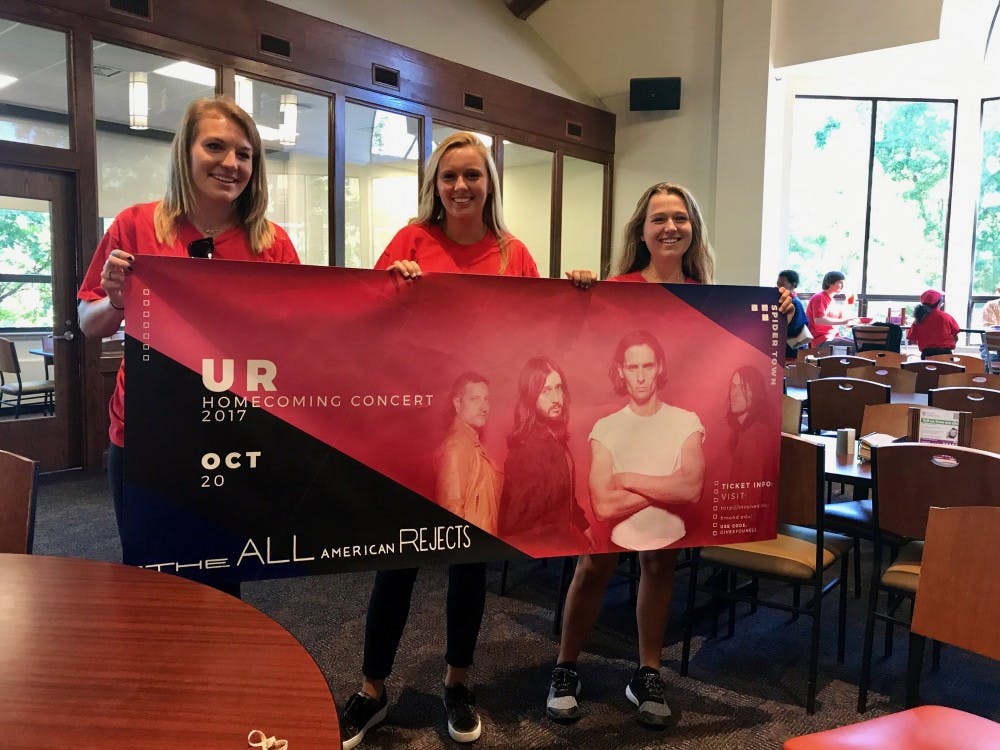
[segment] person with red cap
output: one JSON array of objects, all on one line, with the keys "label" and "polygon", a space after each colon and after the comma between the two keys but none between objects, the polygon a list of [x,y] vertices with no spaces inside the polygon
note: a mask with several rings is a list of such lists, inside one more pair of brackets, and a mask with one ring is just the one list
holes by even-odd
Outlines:
[{"label": "person with red cap", "polygon": [[958,324],[950,314],[942,310],[943,294],[935,289],[928,289],[920,297],[920,303],[914,308],[914,322],[909,329],[907,336],[909,342],[919,347],[922,360],[937,354],[952,354],[960,328]]}]

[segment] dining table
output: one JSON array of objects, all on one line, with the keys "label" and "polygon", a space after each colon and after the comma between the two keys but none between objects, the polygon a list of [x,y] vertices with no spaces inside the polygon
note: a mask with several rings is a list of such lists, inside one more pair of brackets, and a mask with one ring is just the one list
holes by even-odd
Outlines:
[{"label": "dining table", "polygon": [[854,493],[854,499],[862,499],[868,497],[870,493],[872,481],[871,463],[860,461],[857,454],[857,440],[855,440],[855,450],[852,454],[837,452],[837,435],[802,434],[800,438],[825,446],[824,456],[825,464],[824,468],[825,478],[828,483],[835,482],[852,485]]},{"label": "dining table", "polygon": [[341,748],[337,712],[327,681],[310,654],[285,628],[249,604],[209,586],[169,574],[107,562],[40,555],[0,554],[0,744],[5,749],[139,748],[144,749],[280,747],[284,739],[289,750]]},{"label": "dining table", "polygon": [[42,348],[30,348],[28,353],[41,357],[45,368],[45,378],[50,380],[49,373],[49,369],[54,363],[54,352],[46,350]]}]

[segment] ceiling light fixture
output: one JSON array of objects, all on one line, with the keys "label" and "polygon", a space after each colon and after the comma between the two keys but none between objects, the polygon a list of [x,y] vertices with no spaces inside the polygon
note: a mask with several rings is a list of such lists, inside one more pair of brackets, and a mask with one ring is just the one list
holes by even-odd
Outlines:
[{"label": "ceiling light fixture", "polygon": [[129,129],[142,130],[148,129],[149,100],[148,95],[148,78],[146,72],[129,72]]},{"label": "ceiling light fixture", "polygon": [[252,117],[254,112],[254,103],[253,80],[236,74],[235,79],[235,98],[237,105],[241,107],[246,113]]},{"label": "ceiling light fixture", "polygon": [[279,130],[279,143],[282,145],[295,145],[297,138],[297,96],[293,94],[280,95],[279,106],[279,111],[282,113],[283,117]]},{"label": "ceiling light fixture", "polygon": [[1,89],[14,83],[18,80],[16,77],[4,74],[0,74],[0,89]]},{"label": "ceiling light fixture", "polygon": [[216,81],[216,71],[212,68],[185,61],[179,61],[154,70],[153,73],[214,88]]}]

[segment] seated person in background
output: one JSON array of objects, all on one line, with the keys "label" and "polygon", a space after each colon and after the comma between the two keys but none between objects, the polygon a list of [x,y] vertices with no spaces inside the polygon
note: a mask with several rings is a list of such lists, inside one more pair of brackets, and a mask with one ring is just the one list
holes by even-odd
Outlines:
[{"label": "seated person in background", "polygon": [[919,348],[922,360],[937,354],[951,354],[957,341],[957,337],[960,327],[953,317],[942,310],[943,296],[938,290],[928,289],[920,297],[920,303],[914,308],[914,321],[907,334],[908,341]]},{"label": "seated person in background", "polygon": [[793,316],[789,321],[787,326],[786,359],[795,359],[797,349],[806,348],[810,345],[810,339],[804,340],[794,346],[792,344],[803,332],[807,322],[806,312],[801,300],[799,300],[795,291],[799,283],[799,274],[793,270],[787,269],[780,272],[777,279],[777,286],[788,290],[794,310]]},{"label": "seated person in background", "polygon": [[853,319],[847,317],[841,308],[830,309],[835,294],[841,292],[844,286],[845,276],[841,271],[831,271],[824,275],[822,283],[822,292],[813,295],[809,300],[806,310],[808,324],[814,336],[811,342],[810,347],[817,347],[825,343],[839,343],[853,348],[853,341],[835,336],[835,326],[845,325],[850,323]]},{"label": "seated person in background", "polygon": [[[1000,298],[985,303],[982,312],[982,327],[986,330],[1000,330]],[[980,346],[980,354],[985,362],[996,361],[998,355],[990,353],[986,348],[985,337]],[[1000,295],[1000,284],[995,289],[996,294]]]}]

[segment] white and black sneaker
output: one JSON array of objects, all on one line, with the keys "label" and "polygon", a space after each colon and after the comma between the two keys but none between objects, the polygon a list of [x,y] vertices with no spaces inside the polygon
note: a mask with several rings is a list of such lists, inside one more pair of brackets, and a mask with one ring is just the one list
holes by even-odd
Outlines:
[{"label": "white and black sneaker", "polygon": [[446,712],[449,734],[454,741],[461,743],[468,743],[477,740],[481,734],[482,724],[477,710],[473,693],[463,684],[457,684],[446,686],[443,699]]},{"label": "white and black sneaker", "polygon": [[581,686],[578,674],[575,668],[557,665],[552,672],[550,687],[546,703],[546,714],[552,720],[566,723],[576,721],[580,716],[578,697],[581,691]]},{"label": "white and black sneaker", "polygon": [[665,699],[664,686],[657,669],[643,666],[638,668],[627,686],[625,692],[627,699],[638,708],[638,721],[645,726],[656,728],[666,728],[676,723],[676,717],[672,712]]},{"label": "white and black sneaker", "polygon": [[367,730],[375,727],[385,721],[387,714],[387,697],[384,690],[380,699],[373,698],[361,692],[356,693],[350,697],[340,717],[340,723],[342,742],[342,750],[350,750],[360,744],[364,737]]}]

